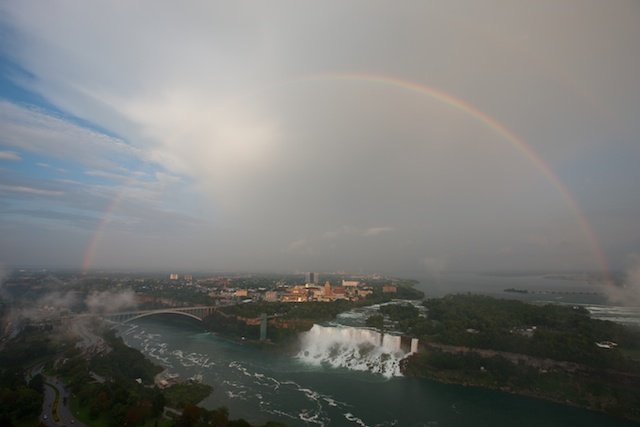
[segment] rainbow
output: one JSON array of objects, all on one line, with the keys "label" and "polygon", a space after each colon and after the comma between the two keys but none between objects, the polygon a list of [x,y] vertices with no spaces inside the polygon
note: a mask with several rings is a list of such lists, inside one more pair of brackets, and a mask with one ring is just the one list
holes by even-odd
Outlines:
[{"label": "rainbow", "polygon": [[[470,103],[438,89],[419,83],[390,76],[362,73],[326,73],[306,76],[286,81],[269,87],[267,91],[280,89],[291,84],[318,81],[355,81],[383,85],[424,95],[453,108],[476,120],[499,136],[527,158],[561,194],[567,205],[576,217],[580,229],[586,240],[588,245],[594,256],[599,269],[603,273],[606,284],[612,283],[610,271],[607,259],[599,243],[596,233],[576,200],[565,185],[547,163],[522,139],[493,117],[485,113]],[[111,221],[112,212],[121,204],[124,188],[115,197],[108,207],[85,252],[83,263],[83,272],[87,271],[91,265],[96,251],[97,245],[105,229]]]},{"label": "rainbow", "polygon": [[478,121],[501,137],[528,159],[560,193],[568,206],[577,219],[580,228],[595,258],[599,269],[603,273],[606,284],[612,283],[611,275],[606,256],[599,243],[596,233],[576,200],[565,185],[547,163],[522,139],[493,117],[483,112],[473,105],[448,93],[423,84],[390,76],[361,73],[331,73],[310,76],[300,80],[313,81],[331,80],[342,81],[358,81],[385,85],[427,96],[451,107]]}]

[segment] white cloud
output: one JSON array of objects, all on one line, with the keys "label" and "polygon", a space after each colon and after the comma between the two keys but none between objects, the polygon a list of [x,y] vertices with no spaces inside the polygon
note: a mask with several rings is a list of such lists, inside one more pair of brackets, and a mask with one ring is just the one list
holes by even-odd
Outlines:
[{"label": "white cloud", "polygon": [[79,126],[62,119],[50,115],[36,108],[20,106],[3,100],[0,103],[0,128],[3,144],[36,154],[49,156],[66,161],[72,161],[89,166],[98,167],[115,168],[119,161],[138,157],[139,152],[121,140]]},{"label": "white cloud", "polygon": [[337,238],[357,234],[358,230],[354,227],[343,225],[342,227],[336,230],[326,231],[322,234],[322,238],[330,240],[337,239]]},{"label": "white cloud", "polygon": [[[471,20],[461,19],[458,4],[410,2],[402,8],[390,3],[371,3],[354,13],[350,2],[324,2],[311,13],[298,3],[247,8],[235,3],[194,2],[187,5],[160,2],[94,3],[38,3],[25,0],[1,5],[0,19],[11,37],[7,54],[32,77],[23,84],[61,109],[122,137],[122,141],[31,108],[0,101],[0,143],[18,150],[75,162],[90,175],[127,183],[124,191],[99,186],[84,189],[100,200],[120,197],[131,218],[172,217],[174,207],[187,207],[216,223],[209,242],[239,242],[227,259],[244,259],[249,246],[260,260],[272,247],[315,248],[319,261],[352,260],[356,252],[376,268],[381,260],[413,259],[415,269],[442,270],[442,261],[421,262],[422,255],[446,248],[452,260],[464,255],[479,264],[500,264],[502,257],[482,251],[481,247],[508,247],[526,263],[552,265],[557,260],[578,266],[592,266],[593,254],[587,251],[564,196],[523,151],[538,150],[551,168],[567,167],[564,177],[591,173],[579,160],[609,149],[611,140],[633,140],[638,133],[640,60],[635,54],[640,28],[626,5],[593,4],[577,10],[571,2],[550,7],[536,3],[492,7],[468,5]],[[453,108],[447,94],[463,99],[523,137],[531,145],[520,151],[463,107]],[[381,81],[339,80],[324,73],[356,72],[391,75],[412,82],[402,87]],[[145,175],[121,169],[146,160],[161,167]],[[572,244],[563,248],[527,237],[548,235]],[[440,98],[427,96],[417,85],[430,85],[446,94]],[[578,198],[597,205],[599,196],[587,191]],[[562,18],[570,12],[580,15],[569,24]],[[187,185],[193,189],[191,199],[182,196]],[[398,248],[412,248],[410,258]],[[319,250],[335,243],[336,251]]]},{"label": "white cloud", "polygon": [[373,227],[363,230],[362,235],[365,236],[377,236],[381,234],[390,232],[395,231],[393,227],[384,226],[382,227]]},{"label": "white cloud", "polygon": [[176,173],[194,177],[208,191],[212,193],[218,202],[233,206],[240,196],[252,192],[251,186],[265,174],[269,173],[278,136],[278,127],[276,123],[249,110],[245,107],[232,107],[228,110],[202,101],[196,97],[190,98],[185,95],[178,100],[169,99],[161,102],[155,100],[141,101],[135,105],[123,105],[122,109],[140,125],[144,134],[155,142],[150,148],[150,158]]},{"label": "white cloud", "polygon": [[116,181],[122,181],[122,182],[130,180],[131,178],[130,176],[109,172],[98,170],[89,170],[85,171],[85,175],[94,177],[105,178]]},{"label": "white cloud", "polygon": [[330,240],[336,239],[342,237],[352,236],[359,237],[373,237],[377,236],[394,231],[395,227],[383,226],[365,228],[361,228],[350,226],[345,225],[336,230],[328,231],[322,233],[322,238]]},{"label": "white cloud", "polygon": [[0,151],[0,160],[2,160],[17,161],[22,160],[19,154],[15,152],[9,151]]},{"label": "white cloud", "polygon": [[50,164],[41,162],[37,162],[36,165],[42,168],[54,170],[60,173],[65,173],[69,172],[65,169],[63,168],[52,167]]},{"label": "white cloud", "polygon": [[42,189],[24,186],[8,185],[0,184],[0,191],[4,191],[16,193],[22,193],[31,195],[46,196],[62,196],[65,192],[59,191]]}]

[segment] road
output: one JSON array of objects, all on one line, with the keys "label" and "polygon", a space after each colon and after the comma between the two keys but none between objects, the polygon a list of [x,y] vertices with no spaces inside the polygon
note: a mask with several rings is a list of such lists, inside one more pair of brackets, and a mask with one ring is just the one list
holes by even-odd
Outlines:
[{"label": "road", "polygon": [[[45,392],[42,410],[41,419],[44,424],[49,427],[69,426],[88,427],[73,416],[69,407],[64,404],[66,396],[69,400],[69,393],[62,382],[56,377],[45,376]],[[58,415],[60,419],[58,423],[55,422],[53,418],[53,406],[56,394],[56,389],[60,395],[57,407]]]}]

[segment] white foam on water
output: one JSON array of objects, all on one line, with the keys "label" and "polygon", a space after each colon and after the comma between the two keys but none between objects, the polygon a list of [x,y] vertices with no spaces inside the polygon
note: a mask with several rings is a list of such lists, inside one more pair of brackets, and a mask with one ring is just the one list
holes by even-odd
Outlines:
[{"label": "white foam on water", "polygon": [[236,399],[247,400],[246,396],[246,391],[243,390],[238,392],[235,392],[228,390],[227,389],[226,393],[229,398]]},{"label": "white foam on water", "polygon": [[[385,421],[386,422],[376,424],[374,427],[393,427],[398,425],[398,420],[396,419],[397,420]],[[428,424],[422,426],[427,426],[431,424],[426,423]]]},{"label": "white foam on water", "polygon": [[[301,421],[309,426],[329,426],[338,421],[329,413],[342,414],[351,411],[350,405],[291,380],[281,381],[258,369],[253,365],[238,361],[224,362],[220,368],[233,372],[233,376],[218,383],[223,386],[221,391],[227,398],[256,403],[262,412],[286,417],[292,420]],[[201,370],[215,365],[210,355],[173,348],[163,341],[161,334],[154,334],[137,327],[131,329],[128,338],[138,341],[145,354],[169,368],[173,368],[173,365],[186,367],[190,369],[196,368]],[[399,337],[390,336],[382,337],[374,331],[364,329],[365,334],[377,334],[377,339],[382,341],[378,346],[388,352],[389,356],[381,356],[382,359],[393,358],[392,353],[399,348]],[[293,401],[300,402],[288,410],[279,406],[278,400],[269,398],[273,393],[283,397],[290,396]],[[357,425],[365,425],[357,415],[352,414]],[[366,353],[366,349],[362,349],[362,354]],[[376,346],[371,344],[371,351]]]},{"label": "white foam on water", "polygon": [[351,413],[346,413],[344,414],[343,414],[346,419],[359,425],[363,427],[368,427],[368,426],[364,421],[359,418],[355,416]]},{"label": "white foam on water", "polygon": [[325,397],[322,399],[330,405],[328,406],[336,407],[338,406],[338,402],[331,398]]},{"label": "white foam on water", "polygon": [[592,304],[588,305],[583,305],[589,312],[592,318],[603,320],[607,320],[626,325],[640,325],[640,307],[613,306]]},{"label": "white foam on water", "polygon": [[[350,406],[331,397],[290,380],[282,382],[262,372],[256,372],[252,366],[247,366],[240,362],[234,361],[229,363],[228,367],[244,377],[250,377],[252,381],[249,388],[253,389],[252,397],[256,398],[261,411],[271,414],[285,416],[292,419],[302,420],[308,425],[327,426],[331,425],[331,419],[325,407],[336,407],[343,410]],[[275,407],[272,399],[265,399],[265,396],[273,393],[288,395],[292,393],[302,395],[307,403],[297,408],[296,412],[291,413]],[[226,392],[229,397],[238,397],[244,400],[249,396],[234,386],[230,393]],[[232,386],[232,383],[225,381],[223,385]]]},{"label": "white foam on water", "polygon": [[273,410],[266,410],[266,412],[276,415],[279,415],[293,419],[297,419],[298,418],[291,414],[280,410],[275,409]]},{"label": "white foam on water", "polygon": [[121,333],[121,335],[128,335],[134,332],[139,326],[134,324],[132,325],[127,325],[128,329]]},{"label": "white foam on water", "polygon": [[316,424],[322,427],[324,427],[325,423],[321,420],[319,419],[320,415],[320,413],[315,413],[311,415],[310,416],[309,411],[305,410],[302,410],[298,415],[299,418],[304,421],[308,423]]},{"label": "white foam on water", "polygon": [[363,310],[359,311],[351,310],[353,311],[342,312],[344,313],[339,313],[337,316],[338,319],[355,319],[359,320],[364,318],[367,314],[367,312],[361,311]]},{"label": "white foam on water", "polygon": [[314,325],[311,330],[301,335],[301,349],[295,357],[304,363],[317,366],[326,365],[336,368],[345,368],[358,371],[367,371],[383,375],[388,378],[395,376],[402,376],[400,369],[400,362],[407,354],[400,346],[401,336],[383,335],[376,331],[362,328],[325,326]]}]

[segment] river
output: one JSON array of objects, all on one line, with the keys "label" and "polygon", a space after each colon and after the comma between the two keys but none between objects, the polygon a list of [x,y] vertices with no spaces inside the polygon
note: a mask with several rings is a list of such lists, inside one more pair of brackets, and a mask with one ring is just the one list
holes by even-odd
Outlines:
[{"label": "river", "polygon": [[[214,386],[214,392],[200,404],[211,409],[224,405],[228,407],[232,418],[244,418],[253,423],[263,423],[268,420],[281,421],[292,427],[303,426],[480,426],[620,426],[632,424],[601,414],[534,399],[481,389],[439,383],[396,376],[394,361],[402,355],[393,353],[393,342],[380,343],[376,332],[358,330],[338,323],[358,322],[359,313],[347,313],[334,324],[314,327],[299,344],[288,349],[276,348],[261,349],[247,343],[232,341],[202,330],[197,324],[171,316],[137,320],[134,324],[120,326],[120,332],[127,344],[140,350],[152,360],[184,378],[202,374],[203,381]],[[363,371],[368,365],[379,368],[376,374]]]},{"label": "river", "polygon": [[[499,298],[517,299],[536,304],[563,304],[584,306],[594,318],[614,321],[622,324],[640,326],[640,306],[622,306],[618,304],[612,304],[607,297],[608,289],[599,282],[587,278],[581,279],[579,275],[514,274],[508,275],[498,275],[467,273],[451,273],[420,280],[416,287],[424,292],[427,298],[439,297],[452,293],[476,293]],[[505,292],[509,288],[528,291],[527,293]]]}]

